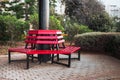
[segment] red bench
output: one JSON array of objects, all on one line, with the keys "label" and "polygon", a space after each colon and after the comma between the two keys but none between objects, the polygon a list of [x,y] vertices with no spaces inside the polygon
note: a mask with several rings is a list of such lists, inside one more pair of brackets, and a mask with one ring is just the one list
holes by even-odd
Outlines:
[{"label": "red bench", "polygon": [[[28,70],[29,66],[29,62],[31,55],[33,60],[33,55],[36,54],[41,54],[39,55],[46,54],[50,54],[52,55],[51,58],[52,63],[56,63],[65,65],[69,67],[70,67],[71,63],[71,54],[77,52],[78,50],[78,58],[76,59],[80,60],[80,47],[71,46],[65,47],[64,44],[65,40],[63,39],[62,32],[59,30],[31,30],[28,32],[28,36],[27,36],[25,41],[26,45],[25,48],[9,48],[8,51],[8,56],[9,64],[12,60],[11,59],[11,52],[18,52],[23,53],[27,55],[26,61],[27,63],[26,67]],[[68,64],[64,64],[59,62],[59,54],[69,55],[68,56]],[[49,45],[50,47],[50,49],[48,50],[38,50],[36,49],[37,45],[43,45],[41,44]],[[55,58],[54,54],[57,54],[57,61],[54,60],[54,56]],[[59,48],[61,44],[63,44],[61,45],[65,48],[61,49]]]}]

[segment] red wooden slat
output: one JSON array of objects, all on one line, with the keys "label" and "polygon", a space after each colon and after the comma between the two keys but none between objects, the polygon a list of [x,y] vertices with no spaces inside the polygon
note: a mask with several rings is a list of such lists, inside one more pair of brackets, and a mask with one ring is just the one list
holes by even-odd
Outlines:
[{"label": "red wooden slat", "polygon": [[25,38],[30,39],[62,39],[64,37],[62,36],[28,36]]},{"label": "red wooden slat", "polygon": [[59,30],[31,30],[27,33],[30,34],[61,34],[63,33]]},{"label": "red wooden slat", "polygon": [[15,52],[26,53],[30,51],[31,51],[31,49],[19,48],[9,48],[8,50],[11,52]]},{"label": "red wooden slat", "polygon": [[71,52],[71,53],[75,52],[80,49],[80,47],[70,46],[69,46],[64,49],[61,50],[64,52]]},{"label": "red wooden slat", "polygon": [[41,40],[36,41],[38,40],[34,41],[36,40],[27,40],[24,42],[28,43],[37,44],[56,44],[65,42],[65,40],[54,41],[44,40],[43,41]]}]

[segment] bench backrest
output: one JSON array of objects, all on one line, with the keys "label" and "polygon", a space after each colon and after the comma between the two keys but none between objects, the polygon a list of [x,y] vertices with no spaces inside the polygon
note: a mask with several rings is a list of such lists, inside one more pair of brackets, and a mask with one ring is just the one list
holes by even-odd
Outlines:
[{"label": "bench backrest", "polygon": [[28,34],[25,41],[26,43],[26,49],[29,43],[32,47],[33,48],[35,48],[36,43],[37,44],[41,45],[44,44],[48,45],[46,44],[51,45],[61,44],[65,42],[64,38],[63,40],[62,32],[59,30],[32,30],[28,31]]}]

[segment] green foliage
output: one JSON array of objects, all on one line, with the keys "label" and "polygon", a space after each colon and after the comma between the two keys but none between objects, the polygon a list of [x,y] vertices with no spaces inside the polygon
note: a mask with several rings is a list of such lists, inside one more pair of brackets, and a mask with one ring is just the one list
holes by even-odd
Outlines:
[{"label": "green foliage", "polygon": [[71,19],[80,24],[82,24],[86,25],[91,29],[95,31],[100,31],[104,32],[104,31],[106,32],[111,31],[112,26],[111,25],[112,21],[108,15],[105,11],[104,6],[96,0],[66,0],[66,9],[65,11],[66,15],[70,17]]},{"label": "green foliage", "polygon": [[50,15],[54,15],[55,13],[56,0],[50,0],[50,4],[49,2],[50,8]]},{"label": "green foliage", "polygon": [[62,25],[61,26],[61,22],[58,18],[57,20],[57,17],[53,15],[54,16],[50,16],[50,25],[49,29],[56,29],[64,31],[64,29]]},{"label": "green foliage", "polygon": [[92,32],[92,30],[87,27],[89,26],[81,25],[79,27],[79,32],[78,33],[80,34],[88,32]]},{"label": "green foliage", "polygon": [[31,18],[29,19],[31,24],[32,24],[33,28],[34,29],[38,29],[39,27],[39,23],[38,19],[39,21],[38,17],[38,13],[35,13],[29,17]]},{"label": "green foliage", "polygon": [[108,32],[110,33],[97,32],[94,32],[90,33],[86,33],[79,35],[76,36],[75,41],[75,45],[80,46],[81,46],[82,50],[94,51],[98,51],[107,52],[111,55],[115,55],[113,54],[118,53],[119,55],[120,44],[119,39],[120,41],[120,33]]},{"label": "green foliage", "polygon": [[[36,6],[37,2],[37,0],[25,0],[25,2],[21,3],[21,0],[11,0],[13,1],[9,1],[0,3],[0,7],[2,7],[2,9],[0,9],[1,13],[0,11],[0,14],[7,14],[16,16],[18,19],[25,18],[25,20],[28,20],[29,19],[29,15],[33,14],[33,13],[38,11],[38,6]],[[8,5],[9,5],[9,7],[5,6]]]},{"label": "green foliage", "polygon": [[74,40],[74,36],[77,34],[79,34],[87,32],[91,32],[92,30],[89,29],[88,26],[77,24],[79,23],[74,23],[70,20],[65,21],[67,22],[65,28],[67,35],[68,33],[68,38],[66,38],[70,41],[70,45],[72,45],[72,43]]},{"label": "green foliage", "polygon": [[33,0],[26,0],[24,1],[28,4],[32,3]]},{"label": "green foliage", "polygon": [[79,23],[74,23],[70,25],[66,28],[66,31],[68,35],[68,40],[71,41],[71,45],[73,40],[74,42],[74,39],[75,35],[84,33],[88,32],[92,32],[93,31],[89,29],[88,26],[82,25],[77,24]]},{"label": "green foliage", "polygon": [[14,16],[15,14],[18,19],[20,18],[23,18],[24,10],[23,11],[23,6],[19,5],[14,5],[16,6],[11,6],[9,9],[9,10],[14,12],[15,13]]},{"label": "green foliage", "polygon": [[65,29],[66,29],[66,31],[67,35],[68,33],[67,40],[70,41],[70,44],[71,46],[74,39],[74,37],[77,33],[78,35],[79,30],[79,26],[81,25],[75,24],[77,23],[71,24],[69,22],[69,26],[67,25]]},{"label": "green foliage", "polygon": [[114,43],[112,49],[114,50],[113,53],[114,54],[116,54],[114,56],[118,58],[120,58],[120,34],[119,36],[115,36],[115,40],[114,38],[113,43]]},{"label": "green foliage", "polygon": [[107,13],[103,12],[105,13],[101,14],[92,15],[91,20],[92,21],[88,22],[90,24],[88,24],[90,29],[94,30],[95,31],[108,32],[112,30],[112,20]]},{"label": "green foliage", "polygon": [[117,24],[115,25],[117,33],[118,32],[120,32],[120,21],[115,23]]},{"label": "green foliage", "polygon": [[0,20],[1,24],[0,25],[2,29],[1,31],[0,31],[2,36],[1,37],[0,35],[1,39],[6,40],[10,40],[12,42],[17,40],[21,40],[22,38],[23,33],[24,35],[24,31],[28,30],[28,23],[22,20],[17,19],[15,16],[12,16],[8,15],[6,16],[2,16],[2,19],[0,15]]},{"label": "green foliage", "polygon": [[[16,25],[16,29],[15,33],[17,33],[17,35],[15,35],[15,37],[16,39],[14,40],[23,40],[25,37],[24,31],[28,31],[29,27],[29,26],[28,22],[26,22],[22,20],[17,20],[15,24]],[[19,35],[19,36],[18,37],[18,35]]]},{"label": "green foliage", "polygon": [[0,40],[3,41],[7,40],[7,39],[6,26],[4,18],[1,14],[0,17]]},{"label": "green foliage", "polygon": [[[50,24],[49,22],[50,27],[48,28],[52,29],[56,29],[64,31],[64,29],[61,22],[63,22],[61,20],[56,17],[58,16],[53,16],[55,15],[51,16],[50,17]],[[35,14],[31,15],[29,20],[32,25],[33,25],[33,29],[38,29],[39,27],[38,19],[39,21],[38,17],[38,13],[33,13]]]},{"label": "green foliage", "polygon": [[0,4],[0,14],[4,13],[3,12],[3,9],[7,10],[5,9],[7,9],[6,4],[8,4],[10,2],[7,0],[3,1],[1,1]]},{"label": "green foliage", "polygon": [[[26,3],[25,7],[26,5],[25,9],[26,13],[25,13],[27,16],[33,14],[38,11],[38,6],[36,6],[37,2],[37,0],[25,0],[25,5]],[[36,8],[37,8],[37,9],[36,10]]]},{"label": "green foliage", "polygon": [[16,27],[15,23],[17,20],[18,19],[14,16],[5,16],[5,19],[6,23],[5,21],[6,27],[7,30],[6,30],[9,35],[11,41],[13,41],[15,37],[15,34],[17,33],[13,32],[17,30],[16,29],[15,25]]}]

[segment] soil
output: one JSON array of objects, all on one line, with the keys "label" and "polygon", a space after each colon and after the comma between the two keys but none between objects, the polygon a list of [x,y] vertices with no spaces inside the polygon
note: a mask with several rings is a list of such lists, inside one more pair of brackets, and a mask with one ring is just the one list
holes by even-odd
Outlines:
[{"label": "soil", "polygon": [[20,46],[24,46],[24,42],[22,41],[20,42],[16,42],[12,43],[8,42],[0,42],[0,55],[5,55],[9,52],[7,52],[9,48],[17,47]]}]

